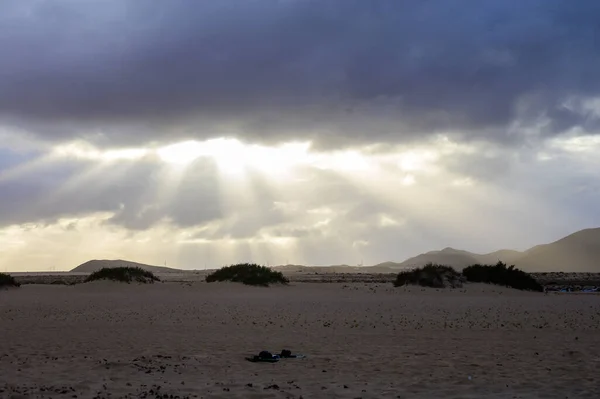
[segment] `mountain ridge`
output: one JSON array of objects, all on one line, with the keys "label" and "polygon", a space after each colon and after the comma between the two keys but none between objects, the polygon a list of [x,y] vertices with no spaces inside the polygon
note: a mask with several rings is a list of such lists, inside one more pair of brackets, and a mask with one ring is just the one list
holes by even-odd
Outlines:
[{"label": "mountain ridge", "polygon": [[587,228],[570,234],[552,242],[535,246],[523,251],[504,249],[485,254],[480,254],[448,247],[441,250],[436,250],[417,255],[397,264],[397,269],[419,267],[429,263],[445,264],[460,269],[473,264],[494,264],[500,261],[513,265],[527,272],[600,272],[600,228]]},{"label": "mountain ridge", "polygon": [[[527,272],[585,272],[600,273],[600,228],[587,228],[573,233],[552,242],[534,246],[524,251],[501,249],[488,253],[480,254],[449,247],[420,254],[400,262],[387,261],[371,266],[359,266],[339,265],[323,266],[283,265],[273,267],[283,272],[346,273],[395,273],[402,269],[419,267],[429,263],[436,263],[451,266],[460,269],[473,264],[494,264],[500,261],[517,267]],[[148,265],[124,260],[89,260],[70,271],[91,273],[104,267],[113,267],[124,266],[139,267],[154,272],[168,273],[177,272],[185,272],[186,270],[157,266]]]},{"label": "mountain ridge", "polygon": [[[524,255],[515,262],[516,266],[526,271],[534,271],[555,272],[559,271],[580,272],[600,272],[600,228],[591,228],[578,231],[550,243],[538,245],[524,251]],[[570,265],[566,271],[564,265]]]},{"label": "mountain ridge", "polygon": [[183,270],[160,266],[156,266],[135,262],[120,259],[112,260],[101,260],[95,259],[83,263],[71,270],[69,272],[88,273],[92,273],[103,268],[126,267],[138,267],[156,273],[167,273],[180,272]]}]

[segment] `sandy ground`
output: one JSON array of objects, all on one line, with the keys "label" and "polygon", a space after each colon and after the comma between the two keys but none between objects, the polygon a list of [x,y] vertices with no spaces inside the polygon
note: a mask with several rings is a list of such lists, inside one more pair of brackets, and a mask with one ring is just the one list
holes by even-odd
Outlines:
[{"label": "sandy ground", "polygon": [[[227,398],[545,398],[600,398],[600,295],[550,295],[526,293],[501,288],[471,285],[465,290],[424,290],[420,288],[394,288],[387,284],[297,284],[287,287],[257,288],[231,284],[163,283],[146,286],[96,283],[71,286],[29,285],[17,289],[0,291],[0,398],[182,397]],[[245,361],[243,357],[263,349],[278,351],[284,347],[308,355],[306,359],[287,359],[274,364],[256,364]]]}]

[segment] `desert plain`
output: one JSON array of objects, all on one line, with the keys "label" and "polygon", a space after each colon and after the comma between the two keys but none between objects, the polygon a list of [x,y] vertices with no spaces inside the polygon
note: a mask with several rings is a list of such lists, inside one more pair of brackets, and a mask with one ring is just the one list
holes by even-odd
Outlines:
[{"label": "desert plain", "polygon": [[[467,284],[464,288],[439,290],[416,287],[394,288],[391,283],[377,282],[332,283],[294,282],[288,286],[252,287],[231,283],[205,283],[198,280],[141,285],[104,282],[70,285],[25,284],[22,288],[0,291],[0,398],[432,398],[600,398],[600,296],[583,294],[562,295],[523,292],[491,285]],[[245,357],[266,350],[279,353],[283,348],[308,356],[303,359],[285,359],[273,364],[246,362]]]}]

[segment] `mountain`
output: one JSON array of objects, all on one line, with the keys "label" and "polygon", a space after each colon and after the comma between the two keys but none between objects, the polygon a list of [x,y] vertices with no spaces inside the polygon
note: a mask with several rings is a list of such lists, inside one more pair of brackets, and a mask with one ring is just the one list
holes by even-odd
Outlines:
[{"label": "mountain", "polygon": [[384,274],[398,272],[385,264],[395,264],[391,262],[387,262],[384,264],[372,266],[355,266],[343,265],[321,266],[288,265],[275,266],[274,269],[283,273],[351,273],[369,273],[376,274],[380,273]]},{"label": "mountain", "polygon": [[371,266],[372,268],[389,269],[397,269],[402,267],[400,263],[388,261],[389,262],[385,262],[377,264],[373,266]]},{"label": "mountain", "polygon": [[[501,250],[486,254],[478,254],[451,248],[445,248],[441,250],[428,252],[408,259],[391,267],[395,269],[419,267],[429,263],[435,263],[447,265],[460,269],[473,264],[494,264],[500,261],[511,264],[527,272],[600,272],[600,228],[592,228],[579,231],[549,244],[538,245],[524,252],[509,250]],[[385,264],[392,264],[390,261]]]},{"label": "mountain", "polygon": [[479,263],[479,256],[486,256],[472,253],[467,251],[450,248],[446,248],[436,251],[432,251],[410,258],[399,264],[399,268],[403,268],[420,267],[428,263],[434,263],[448,265],[460,269],[472,264]]},{"label": "mountain", "polygon": [[523,255],[523,252],[518,251],[514,250],[507,250],[507,249],[495,251],[487,254],[473,254],[476,258],[480,264],[495,264],[499,261],[512,264],[514,261]]},{"label": "mountain", "polygon": [[[352,266],[344,265],[322,266],[284,265],[274,267],[278,271],[293,273],[395,273],[400,269],[424,266],[428,263],[436,263],[452,266],[459,270],[469,265],[476,264],[494,264],[500,261],[511,264],[527,272],[589,272],[600,273],[600,228],[593,228],[579,231],[549,244],[538,245],[524,252],[503,249],[486,254],[479,254],[447,247],[441,250],[427,252],[408,259],[400,263],[392,262],[386,262],[371,266]],[[90,273],[105,267],[118,267],[122,266],[139,267],[156,273],[183,272],[183,270],[142,264],[123,260],[91,260],[75,268],[70,272],[79,272]]]},{"label": "mountain", "polygon": [[549,244],[539,245],[528,250],[521,256],[514,261],[515,266],[523,270],[530,272],[600,272],[600,228],[592,228],[579,231]]},{"label": "mountain", "polygon": [[181,272],[181,270],[165,267],[148,265],[124,260],[90,260],[78,266],[71,270],[71,272],[88,273],[92,273],[103,268],[118,267],[139,267],[145,270],[155,273],[164,273]]}]

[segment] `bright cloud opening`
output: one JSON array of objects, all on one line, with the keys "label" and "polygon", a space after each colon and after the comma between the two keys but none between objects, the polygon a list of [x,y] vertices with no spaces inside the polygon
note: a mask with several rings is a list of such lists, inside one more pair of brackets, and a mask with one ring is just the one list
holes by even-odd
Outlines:
[{"label": "bright cloud opening", "polygon": [[438,157],[434,152],[430,151],[408,151],[401,154],[398,163],[399,168],[404,171],[409,172],[417,171],[425,169],[428,165],[435,161]]},{"label": "bright cloud opening", "polygon": [[257,145],[247,145],[236,139],[224,138],[218,138],[202,142],[194,141],[188,141],[174,144],[158,149],[157,153],[162,161],[169,163],[186,165],[202,157],[206,157],[214,160],[221,171],[230,174],[240,174],[248,168],[252,168],[273,174],[278,174],[294,166],[309,162],[308,151],[310,142],[296,143],[288,143],[275,147],[269,147]]}]

